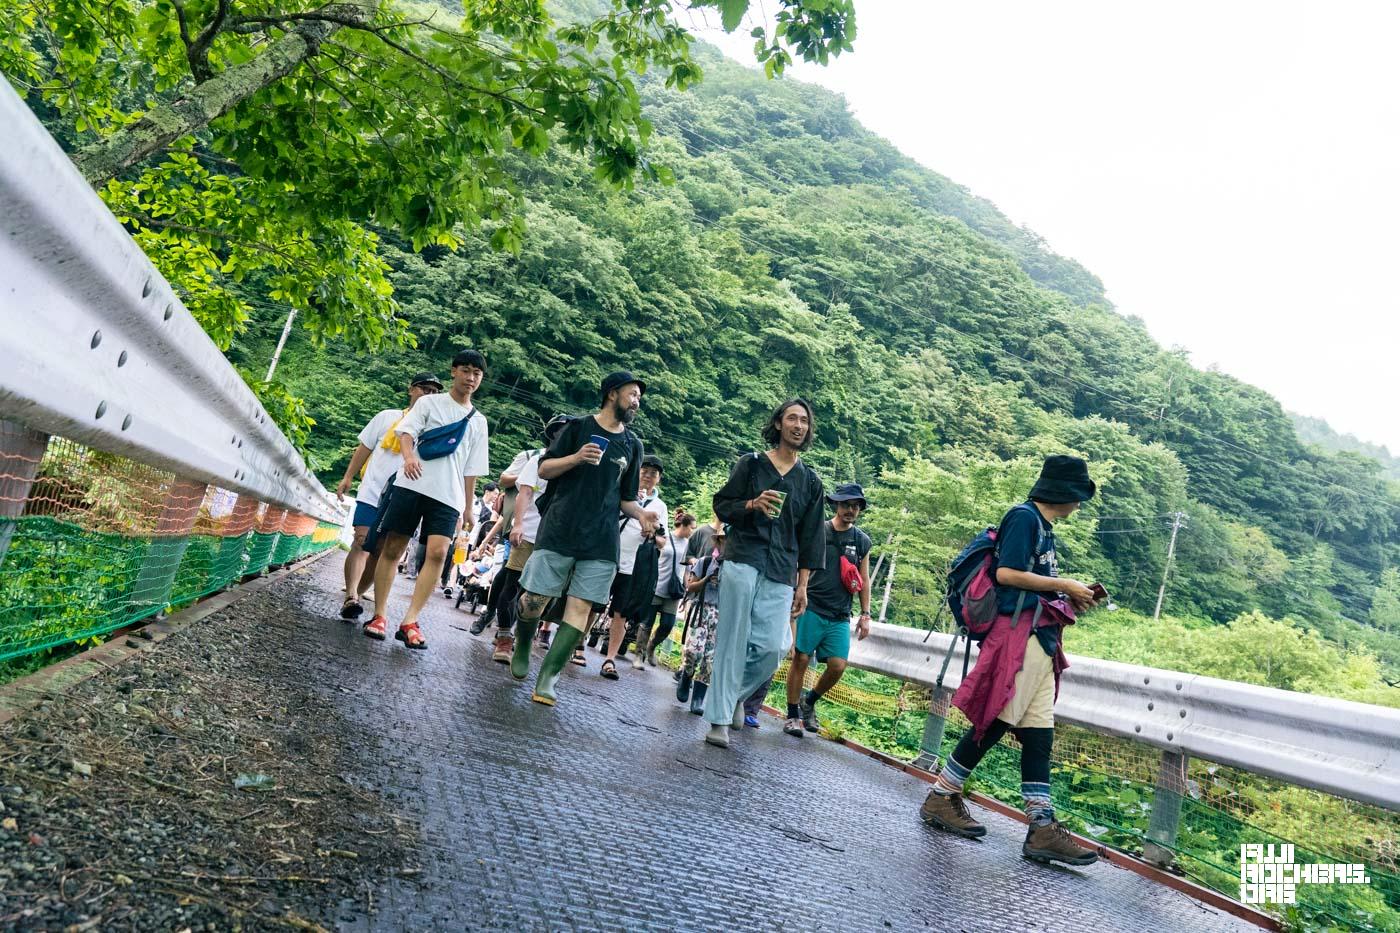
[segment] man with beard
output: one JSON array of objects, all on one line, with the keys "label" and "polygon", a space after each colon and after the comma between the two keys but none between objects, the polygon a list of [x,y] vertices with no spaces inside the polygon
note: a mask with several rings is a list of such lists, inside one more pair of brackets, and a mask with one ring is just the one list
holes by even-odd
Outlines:
[{"label": "man with beard", "polygon": [[627,427],[639,410],[645,384],[630,372],[622,371],[605,376],[600,388],[602,402],[598,413],[574,420],[554,438],[538,464],[538,476],[549,484],[536,504],[541,516],[534,549],[522,572],[520,602],[511,672],[518,680],[528,676],[531,640],[549,600],[567,596],[561,625],[542,663],[532,699],[550,707],[556,703],[555,683],[587,629],[592,605],[606,603],[619,560],[619,512],[637,521],[644,536],[655,531],[656,519],[637,502],[643,450],[642,443]]},{"label": "man with beard", "polygon": [[713,500],[714,513],[730,527],[719,596],[719,619],[711,685],[705,699],[704,717],[712,725],[704,740],[710,744],[728,748],[730,729],[744,726],[743,700],[772,677],[791,644],[791,618],[807,609],[807,581],[812,570],[821,570],[825,564],[824,491],[820,477],[798,457],[812,443],[814,428],[811,405],[796,397],[776,407],[762,433],[769,451],[742,456]]}]

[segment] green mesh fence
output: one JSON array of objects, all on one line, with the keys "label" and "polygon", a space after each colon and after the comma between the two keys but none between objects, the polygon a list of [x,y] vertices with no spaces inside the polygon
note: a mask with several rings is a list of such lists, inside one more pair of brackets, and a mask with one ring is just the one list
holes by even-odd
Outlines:
[{"label": "green mesh fence", "polygon": [[[1172,793],[1181,804],[1174,850],[1177,868],[1193,880],[1233,898],[1239,896],[1241,844],[1294,844],[1298,863],[1365,864],[1370,882],[1366,885],[1299,885],[1296,906],[1262,908],[1277,912],[1291,929],[1400,931],[1400,814],[1286,784],[1206,761],[1191,760],[1180,779],[1162,782],[1170,789],[1158,792],[1162,754],[1152,747],[1070,726],[1059,725],[1052,764],[1052,793],[1059,818],[1072,830],[1120,850],[1141,856],[1155,803]],[[851,670],[819,706],[824,731],[830,738],[846,738],[908,762],[919,755],[930,703],[930,691],[867,672]],[[971,777],[969,788],[1020,808],[1020,745],[1009,735],[986,755]],[[948,714],[938,760],[944,761],[970,726],[958,710]],[[768,706],[785,709],[787,665],[783,662],[767,698]],[[682,658],[677,643],[668,640],[657,653],[658,660],[675,669]],[[815,684],[816,673],[809,668],[805,685]]]},{"label": "green mesh fence", "polygon": [[301,515],[293,515],[213,486],[182,481],[167,473],[56,438],[27,458],[0,439],[0,662],[98,636],[149,617],[169,607],[187,604],[273,566],[279,566],[337,544],[338,528]]}]

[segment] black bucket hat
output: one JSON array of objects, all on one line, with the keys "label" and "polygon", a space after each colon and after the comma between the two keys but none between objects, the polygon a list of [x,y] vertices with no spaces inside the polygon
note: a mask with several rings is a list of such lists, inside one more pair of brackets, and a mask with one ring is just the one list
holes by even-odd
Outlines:
[{"label": "black bucket hat", "polygon": [[609,392],[631,383],[636,383],[644,395],[646,391],[646,384],[639,378],[629,371],[617,371],[606,376],[602,381],[600,389],[601,398],[606,399]]},{"label": "black bucket hat", "polygon": [[430,385],[435,387],[438,391],[442,391],[444,387],[443,384],[436,375],[430,372],[424,371],[413,376],[410,382],[410,387],[421,385]]},{"label": "black bucket hat", "polygon": [[648,454],[643,457],[641,464],[642,468],[650,467],[656,469],[658,473],[664,475],[664,468],[661,459],[657,456],[653,454]]},{"label": "black bucket hat", "polygon": [[869,506],[862,488],[859,484],[855,483],[839,484],[833,492],[829,493],[826,497],[827,502],[833,505],[848,501],[859,501],[863,511]]},{"label": "black bucket hat", "polygon": [[1028,498],[1050,504],[1063,504],[1088,501],[1096,494],[1096,485],[1089,475],[1087,464],[1082,458],[1066,455],[1053,455],[1045,459],[1040,476],[1031,490]]}]

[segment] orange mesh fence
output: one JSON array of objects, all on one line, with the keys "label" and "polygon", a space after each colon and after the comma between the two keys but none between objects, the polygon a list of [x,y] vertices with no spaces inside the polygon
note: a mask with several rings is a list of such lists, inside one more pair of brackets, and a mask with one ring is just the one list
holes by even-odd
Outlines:
[{"label": "orange mesh fence", "polygon": [[185,479],[121,456],[100,452],[63,438],[48,438],[12,422],[0,421],[0,662],[72,642],[81,642],[217,591],[237,581],[337,544],[339,528],[231,491]]}]

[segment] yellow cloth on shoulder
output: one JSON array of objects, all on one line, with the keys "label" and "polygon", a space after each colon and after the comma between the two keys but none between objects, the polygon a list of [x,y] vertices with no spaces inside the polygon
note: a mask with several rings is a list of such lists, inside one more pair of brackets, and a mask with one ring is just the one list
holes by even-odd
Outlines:
[{"label": "yellow cloth on shoulder", "polygon": [[[379,448],[396,453],[402,453],[396,429],[410,409],[404,409],[397,420],[390,426],[380,444]],[[359,474],[362,479],[369,464],[369,457],[362,466]]]}]

